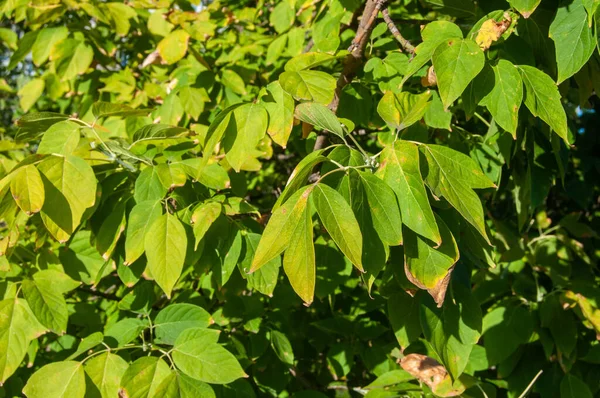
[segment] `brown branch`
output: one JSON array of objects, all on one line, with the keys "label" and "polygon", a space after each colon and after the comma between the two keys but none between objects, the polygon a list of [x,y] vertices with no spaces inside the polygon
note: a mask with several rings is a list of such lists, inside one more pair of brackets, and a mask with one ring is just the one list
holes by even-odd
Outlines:
[{"label": "brown branch", "polygon": [[362,64],[362,60],[365,48],[371,34],[375,21],[380,10],[383,6],[386,0],[367,0],[357,31],[356,35],[348,49],[350,53],[344,60],[344,67],[342,72],[338,79],[333,99],[329,106],[332,111],[336,112],[339,105],[339,99],[343,88],[353,80],[359,68]]},{"label": "brown branch", "polygon": [[389,30],[399,43],[402,49],[410,54],[414,55],[415,49],[413,45],[406,39],[402,35],[392,19],[390,17],[387,7],[382,9],[382,14],[385,21]]},{"label": "brown branch", "polygon": [[[342,72],[337,81],[334,97],[328,107],[336,114],[339,104],[340,96],[344,87],[352,81],[363,62],[363,58],[364,50],[374,27],[374,23],[379,12],[387,0],[367,0],[360,21],[355,37],[348,49],[349,53],[344,60],[344,66]],[[322,149],[325,145],[327,139],[325,135],[319,135],[315,141],[314,150]]]}]

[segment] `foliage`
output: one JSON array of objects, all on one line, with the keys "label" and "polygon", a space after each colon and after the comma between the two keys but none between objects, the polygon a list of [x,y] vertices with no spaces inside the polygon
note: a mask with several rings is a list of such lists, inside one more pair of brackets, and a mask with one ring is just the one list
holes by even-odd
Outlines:
[{"label": "foliage", "polygon": [[600,103],[599,1],[461,0],[274,0],[245,1],[131,0],[127,1],[4,0],[0,2],[0,105],[3,123],[0,133],[0,395],[38,397],[324,397],[462,396],[467,397],[591,397],[600,395],[599,185],[598,134]]}]

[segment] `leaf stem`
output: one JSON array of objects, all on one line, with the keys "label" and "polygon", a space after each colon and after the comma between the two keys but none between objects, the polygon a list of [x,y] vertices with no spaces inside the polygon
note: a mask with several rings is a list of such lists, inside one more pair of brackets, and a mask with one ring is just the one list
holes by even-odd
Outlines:
[{"label": "leaf stem", "polygon": [[532,387],[536,381],[541,375],[543,372],[543,370],[540,370],[534,377],[532,380],[523,392],[518,398],[524,398]]},{"label": "leaf stem", "polygon": [[491,124],[484,118],[478,113],[476,112],[474,112],[474,115],[481,121],[489,128],[491,127]]}]

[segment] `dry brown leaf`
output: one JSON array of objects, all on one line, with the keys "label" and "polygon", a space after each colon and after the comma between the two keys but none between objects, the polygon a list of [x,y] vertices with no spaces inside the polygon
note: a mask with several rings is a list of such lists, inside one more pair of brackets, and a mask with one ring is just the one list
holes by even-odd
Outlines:
[{"label": "dry brown leaf", "polygon": [[427,73],[424,77],[421,78],[421,83],[423,87],[430,87],[437,86],[437,77],[433,66],[429,66]]},{"label": "dry brown leaf", "polygon": [[453,397],[461,395],[471,383],[465,374],[454,383],[450,376],[442,365],[432,358],[421,354],[410,354],[401,359],[400,364],[402,368],[423,383],[429,386],[436,396],[445,397]]},{"label": "dry brown leaf", "polygon": [[307,138],[309,134],[313,129],[313,125],[310,124],[305,122],[302,122],[302,138],[305,139]]},{"label": "dry brown leaf", "polygon": [[448,374],[444,367],[434,359],[424,355],[418,354],[410,354],[401,359],[400,364],[403,369],[422,382],[428,385],[433,390],[441,383]]},{"label": "dry brown leaf", "polygon": [[505,13],[503,17],[502,21],[498,22],[493,19],[489,19],[484,22],[481,27],[477,35],[475,40],[482,50],[487,50],[491,46],[493,42],[497,41],[502,35],[510,26],[512,22],[512,20],[509,14]]}]

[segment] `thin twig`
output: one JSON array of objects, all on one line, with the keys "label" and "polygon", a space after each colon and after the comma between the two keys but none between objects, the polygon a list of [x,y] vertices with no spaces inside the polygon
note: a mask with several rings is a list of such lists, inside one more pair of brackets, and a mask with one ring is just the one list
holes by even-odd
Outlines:
[{"label": "thin twig", "polygon": [[518,398],[524,398],[533,386],[536,381],[541,375],[543,372],[543,370],[540,370],[535,376],[530,383],[523,392]]},{"label": "thin twig", "polygon": [[386,6],[382,11],[383,18],[386,23],[389,30],[399,43],[402,49],[407,52],[411,54],[415,54],[415,48],[407,39],[403,37],[399,30],[390,16]]},{"label": "thin twig", "polygon": [[121,301],[121,298],[113,294],[107,293],[102,292],[97,290],[93,290],[83,286],[76,287],[76,291],[79,291],[91,295],[104,298],[109,300],[116,301]]}]

